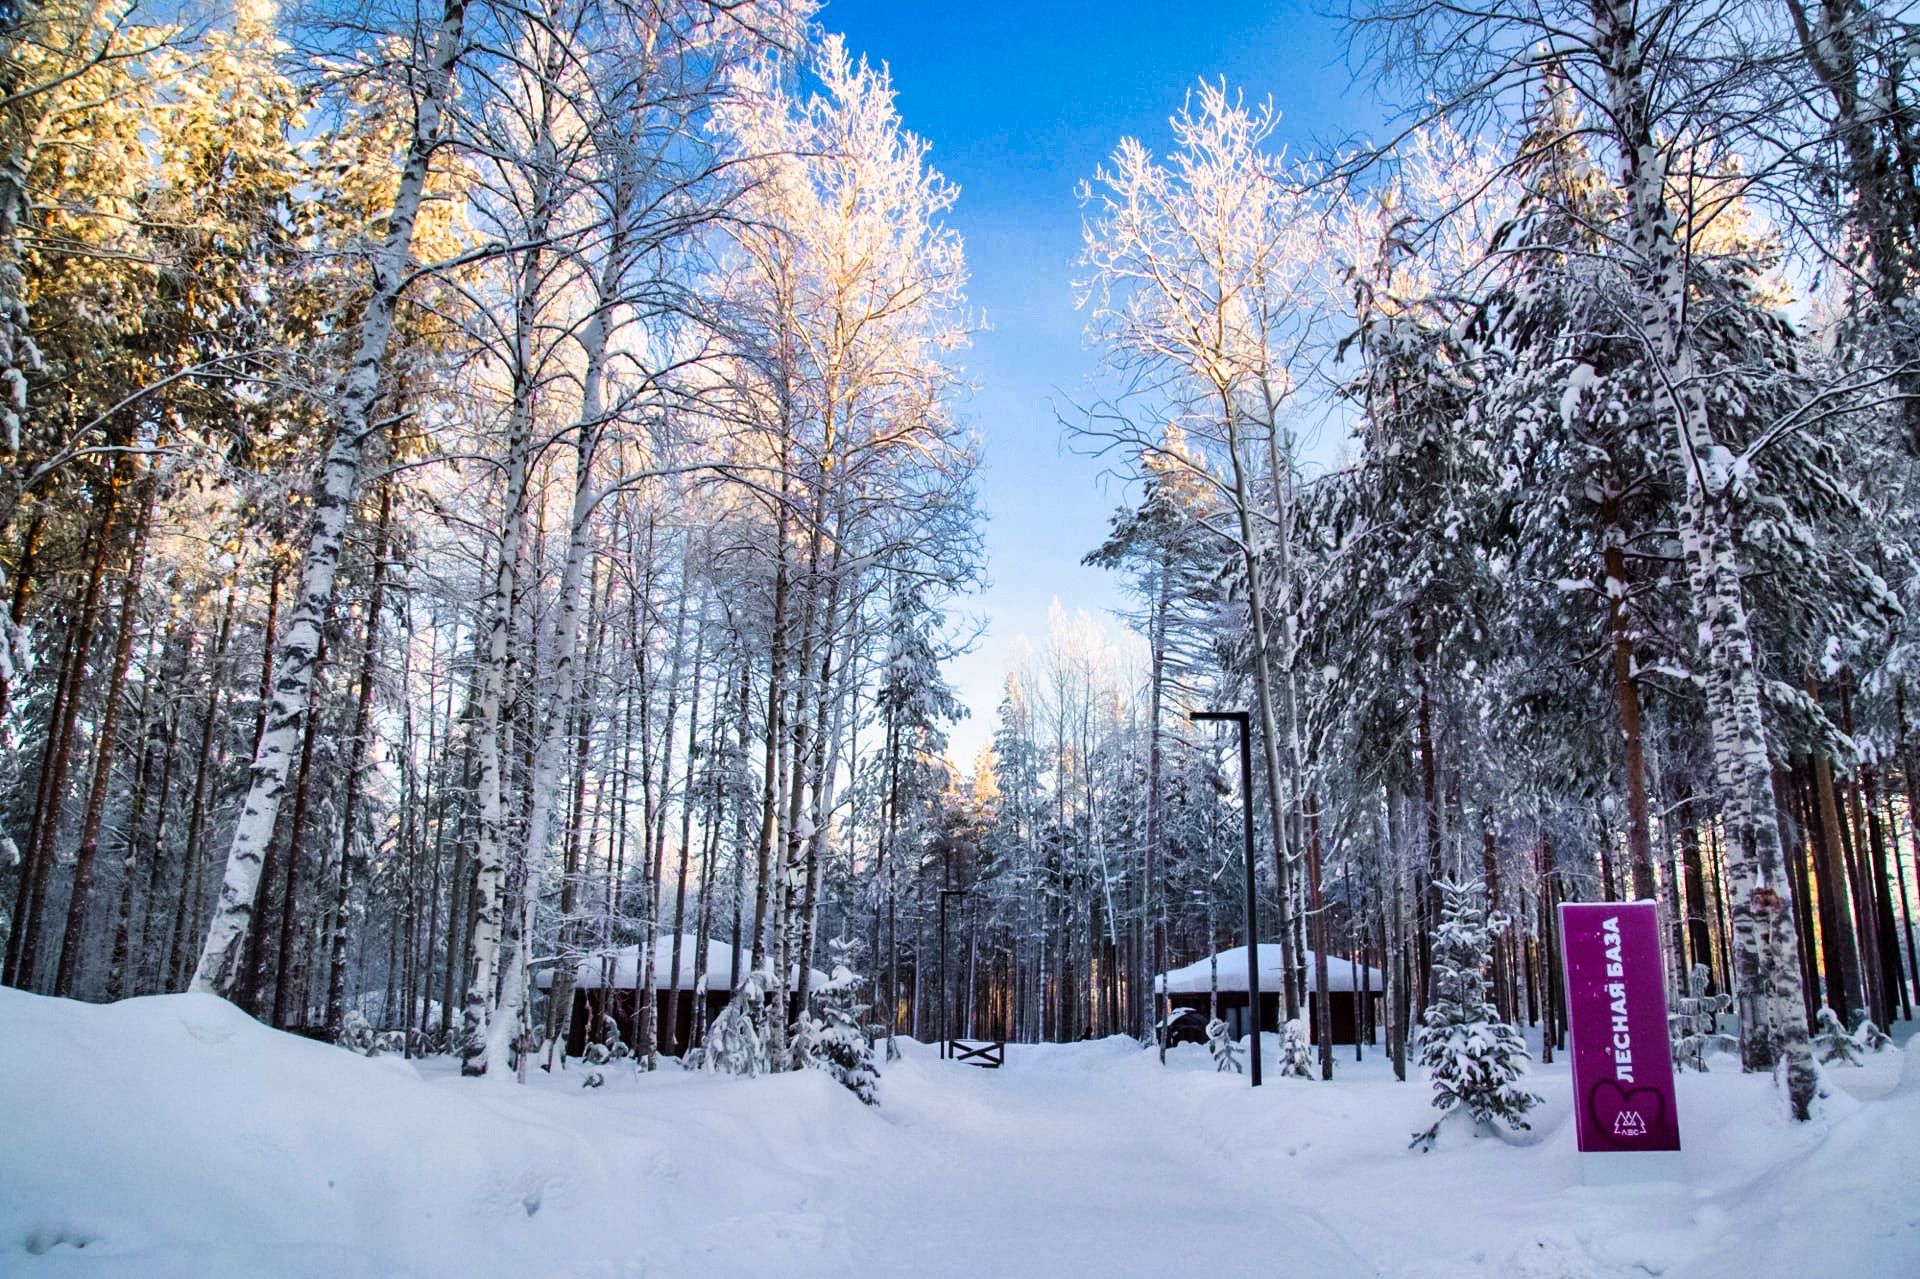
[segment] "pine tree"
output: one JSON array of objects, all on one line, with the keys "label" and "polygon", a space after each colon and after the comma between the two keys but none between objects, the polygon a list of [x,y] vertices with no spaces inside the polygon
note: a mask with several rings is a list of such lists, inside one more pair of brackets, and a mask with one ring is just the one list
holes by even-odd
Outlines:
[{"label": "pine tree", "polygon": [[1497,1010],[1485,999],[1487,984],[1483,973],[1489,961],[1493,926],[1482,907],[1483,886],[1476,880],[1438,880],[1442,901],[1442,920],[1434,935],[1434,990],[1417,1036],[1420,1060],[1435,1088],[1433,1104],[1443,1112],[1439,1120],[1413,1137],[1412,1146],[1429,1151],[1443,1122],[1456,1112],[1471,1115],[1477,1130],[1491,1129],[1497,1117],[1517,1131],[1530,1128],[1523,1115],[1543,1099],[1517,1086],[1528,1065],[1529,1053],[1517,1027],[1499,1020]]}]

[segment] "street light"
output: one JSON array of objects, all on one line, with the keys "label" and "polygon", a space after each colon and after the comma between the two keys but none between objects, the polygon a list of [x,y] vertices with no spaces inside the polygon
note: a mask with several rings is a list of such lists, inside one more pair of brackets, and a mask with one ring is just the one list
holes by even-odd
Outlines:
[{"label": "street light", "polygon": [[947,901],[950,896],[965,896],[971,889],[946,887],[939,890],[938,909],[938,931],[941,1032],[940,1056],[943,1060],[949,1056],[952,1021],[949,1004],[950,993],[947,972]]},{"label": "street light", "polygon": [[1245,905],[1249,1003],[1252,1023],[1251,1062],[1251,1087],[1261,1086],[1260,1003],[1257,945],[1257,904],[1255,878],[1255,846],[1252,795],[1249,714],[1246,710],[1226,711],[1191,711],[1189,717],[1192,722],[1233,722],[1239,731],[1245,861]]}]

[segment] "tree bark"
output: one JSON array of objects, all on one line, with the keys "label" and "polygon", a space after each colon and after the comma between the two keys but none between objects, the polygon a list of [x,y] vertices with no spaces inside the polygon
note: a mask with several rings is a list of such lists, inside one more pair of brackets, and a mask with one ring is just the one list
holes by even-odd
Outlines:
[{"label": "tree bark", "polygon": [[456,62],[465,47],[466,0],[444,0],[431,54],[417,85],[415,119],[382,243],[372,256],[371,291],[356,327],[353,356],[341,385],[333,438],[315,490],[295,605],[274,657],[277,674],[267,725],[256,750],[250,785],[230,845],[220,898],[192,985],[196,990],[226,995],[234,985],[258,890],[263,854],[271,838],[309,700],[322,631],[333,601],[337,567],[367,445],[378,428],[373,413],[398,301],[410,276],[410,250],[432,156],[438,144]]},{"label": "tree bark", "polygon": [[79,974],[89,917],[94,868],[107,798],[111,786],[119,713],[130,664],[146,558],[147,542],[157,495],[157,477],[149,471],[143,482],[143,494],[128,560],[114,652],[95,743],[95,767],[81,826],[65,929],[53,991],[56,997],[72,997]]}]

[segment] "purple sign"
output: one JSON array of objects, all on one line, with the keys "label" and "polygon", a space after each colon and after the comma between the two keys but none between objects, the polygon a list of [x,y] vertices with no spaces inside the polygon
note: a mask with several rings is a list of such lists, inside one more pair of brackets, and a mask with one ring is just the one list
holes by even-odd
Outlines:
[{"label": "purple sign", "polygon": [[1680,1146],[1656,906],[1650,902],[1560,905],[1559,909],[1578,1142],[1581,1152],[1641,1152],[1678,1151]]}]

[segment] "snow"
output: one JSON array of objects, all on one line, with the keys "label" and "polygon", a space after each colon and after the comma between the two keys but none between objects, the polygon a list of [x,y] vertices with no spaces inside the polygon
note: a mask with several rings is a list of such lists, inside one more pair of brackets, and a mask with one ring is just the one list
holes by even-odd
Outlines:
[{"label": "snow", "polygon": [[460,1079],[451,1060],[370,1059],[265,1029],[211,996],[164,996],[95,1007],[0,991],[0,1273],[153,1276],[517,1275],[646,1276],[1160,1276],[1171,1274],[1609,1279],[1650,1274],[1712,1279],[1840,1272],[1863,1279],[1915,1274],[1920,1238],[1920,1052],[1876,1054],[1865,1067],[1827,1072],[1834,1093],[1811,1124],[1787,1121],[1769,1078],[1739,1074],[1727,1056],[1678,1081],[1687,1181],[1604,1187],[1582,1185],[1562,1064],[1537,1069],[1528,1082],[1545,1096],[1528,1146],[1446,1130],[1431,1155],[1407,1151],[1409,1134],[1432,1120],[1425,1083],[1396,1083],[1377,1052],[1357,1068],[1343,1052],[1334,1083],[1215,1074],[1201,1046],[1173,1049],[1168,1068],[1125,1039],[1045,1047],[1013,1045],[997,1072],[937,1060],[931,1047],[906,1043],[907,1059],[884,1066],[874,1110],[816,1070],[745,1081],[671,1069],[644,1076],[609,1065],[604,1088],[582,1089],[583,1069],[534,1076],[531,1086]]},{"label": "snow", "polygon": [[[611,986],[616,989],[631,989],[639,983],[638,944],[616,949],[596,952],[579,961],[576,970],[576,989],[600,989],[607,981],[606,958],[614,958]],[[672,980],[674,935],[659,936],[654,947],[656,989],[694,989],[696,975],[694,965],[698,939],[693,934],[681,934],[677,986]],[[718,992],[732,989],[733,955],[726,940],[710,938],[705,974],[707,990]],[[542,990],[551,988],[553,972],[550,966],[535,975],[535,985]],[[827,973],[811,968],[811,989],[822,989],[829,980]],[[750,968],[750,955],[742,948],[738,968],[743,976]],[[797,978],[797,964],[792,973]]]},{"label": "snow", "polygon": [[1582,397],[1588,392],[1599,386],[1600,379],[1595,369],[1590,364],[1578,363],[1570,372],[1560,399],[1559,411],[1564,429],[1571,431]]},{"label": "snow", "polygon": [[[1212,990],[1209,959],[1204,958],[1156,978],[1156,991],[1163,986],[1169,994],[1205,994]],[[1219,990],[1244,992],[1247,988],[1247,950],[1243,945],[1222,950],[1218,955]],[[1282,990],[1283,952],[1280,943],[1259,943],[1258,950],[1260,987],[1264,994]],[[1328,991],[1333,992],[1353,992],[1359,990],[1361,966],[1342,958],[1330,956],[1328,960]],[[1300,953],[1306,979],[1303,991],[1318,991],[1315,952],[1303,948]],[[1379,970],[1369,968],[1369,989],[1376,994],[1384,992],[1384,982]]]}]

